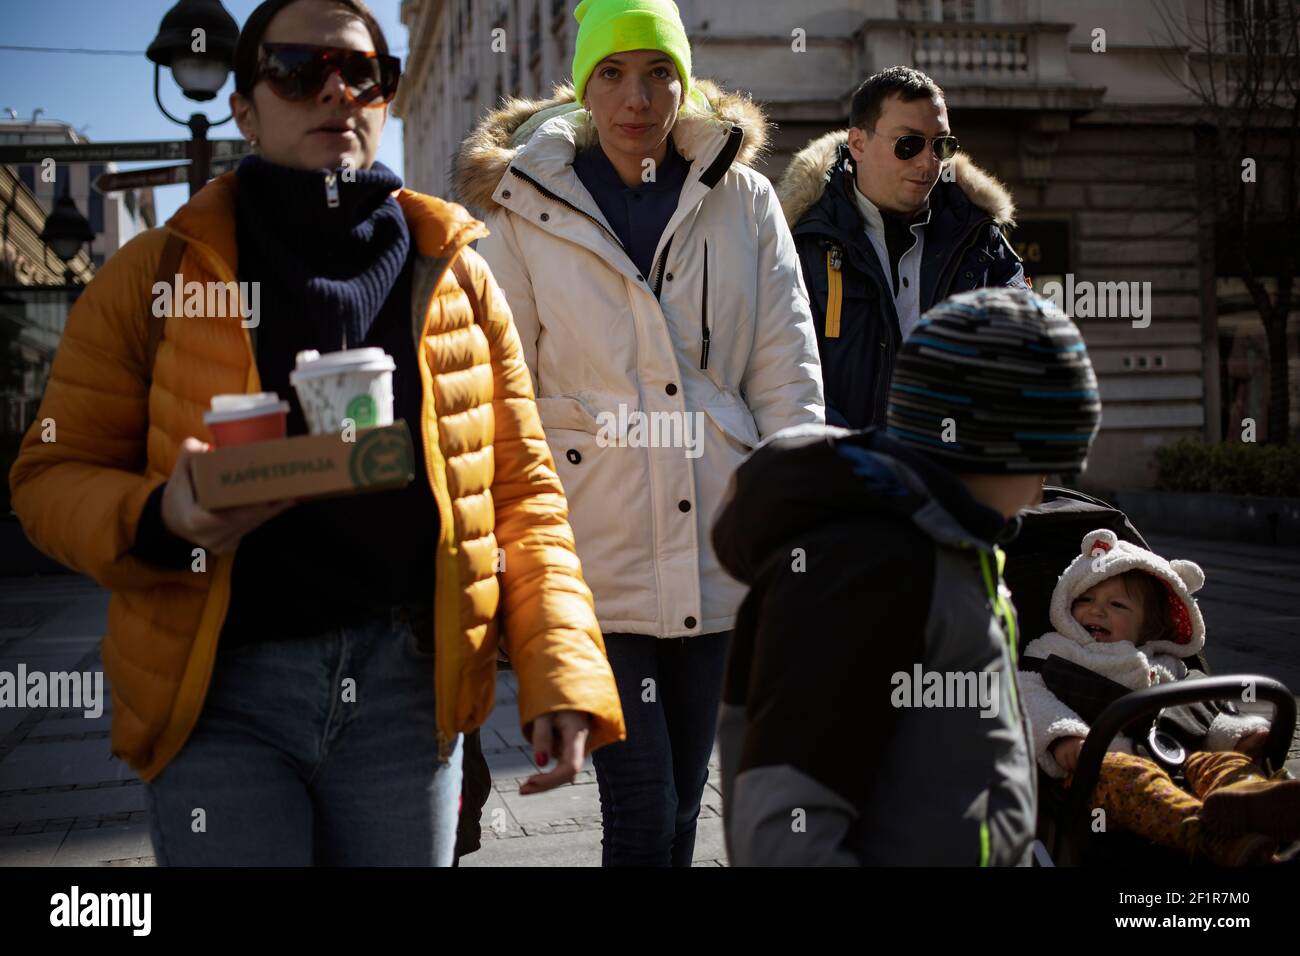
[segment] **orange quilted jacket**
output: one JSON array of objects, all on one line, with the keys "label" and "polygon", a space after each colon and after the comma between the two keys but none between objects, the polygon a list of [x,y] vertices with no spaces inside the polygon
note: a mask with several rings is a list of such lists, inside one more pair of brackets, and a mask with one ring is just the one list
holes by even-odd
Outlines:
[{"label": "orange quilted jacket", "polygon": [[[260,391],[251,341],[239,318],[177,316],[167,321],[150,383],[144,369],[151,288],[167,231],[188,241],[180,268],[184,281],[235,281],[235,175],[230,172],[206,186],[167,223],[132,240],[107,262],[77,302],[68,319],[39,413],[11,472],[12,504],[32,542],[47,554],[98,581],[112,592],[102,656],[113,697],[112,749],[149,781],[181,750],[202,708],[229,599],[233,553],[209,559],[205,572],[169,571],[129,555],[142,509],[152,490],[168,478],[184,437],[213,440],[201,418],[213,394]],[[520,721],[526,735],[538,715],[571,708],[592,714],[591,750],[625,737],[621,707],[567,518],[567,504],[535,408],[531,383],[508,306],[485,263],[467,244],[488,234],[462,207],[404,189],[398,195],[418,255],[412,293],[412,324],[425,396],[423,422],[428,472],[441,519],[433,602],[436,634],[435,683],[440,751],[445,755],[455,734],[480,726],[494,707],[498,612],[504,645],[518,675]],[[448,265],[462,255],[481,301],[482,324]],[[42,442],[41,421],[55,421],[55,442]],[[503,550],[503,572],[495,573],[497,548]]]}]

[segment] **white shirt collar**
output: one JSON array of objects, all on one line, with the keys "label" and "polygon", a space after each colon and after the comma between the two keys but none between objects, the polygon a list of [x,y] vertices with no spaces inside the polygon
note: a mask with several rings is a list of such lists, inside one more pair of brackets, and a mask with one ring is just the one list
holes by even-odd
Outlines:
[{"label": "white shirt collar", "polygon": [[884,227],[882,215],[876,205],[862,193],[856,183],[856,177],[851,177],[853,192],[858,208],[865,221],[868,232],[883,237]]}]

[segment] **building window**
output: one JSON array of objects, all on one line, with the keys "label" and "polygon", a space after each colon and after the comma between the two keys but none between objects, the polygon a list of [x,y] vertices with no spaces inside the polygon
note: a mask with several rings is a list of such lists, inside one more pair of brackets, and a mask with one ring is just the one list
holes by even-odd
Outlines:
[{"label": "building window", "polygon": [[942,0],[942,20],[946,22],[974,22],[977,18],[977,5],[976,0]]},{"label": "building window", "polygon": [[533,72],[535,87],[540,85],[538,69],[540,64],[542,52],[541,21],[540,5],[534,5],[532,11],[529,22],[529,46],[530,56],[529,65]]},{"label": "building window", "polygon": [[898,0],[899,18],[906,21],[959,22],[975,22],[986,18],[984,0]]},{"label": "building window", "polygon": [[1295,0],[1224,0],[1225,31],[1229,53],[1280,55],[1287,47],[1286,27],[1294,28],[1296,13],[1294,9],[1283,13],[1283,4],[1295,5]]},{"label": "building window", "polygon": [[[1300,311],[1293,306],[1289,316],[1282,355],[1271,355],[1268,337],[1255,304],[1244,282],[1221,264],[1217,267],[1216,306],[1219,342],[1220,428],[1223,436],[1240,435],[1246,419],[1254,420],[1260,440],[1271,432],[1270,409],[1272,361],[1285,365],[1290,396],[1288,421],[1285,428],[1292,440],[1300,440]],[[1276,274],[1275,263],[1266,259],[1260,266],[1261,273]],[[1230,233],[1218,228],[1215,242],[1224,240]]]}]

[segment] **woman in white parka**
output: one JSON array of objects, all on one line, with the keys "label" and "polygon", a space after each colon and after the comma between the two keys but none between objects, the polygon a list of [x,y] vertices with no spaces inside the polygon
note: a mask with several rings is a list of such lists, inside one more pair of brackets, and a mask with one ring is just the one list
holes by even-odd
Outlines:
[{"label": "woman in white parka", "polygon": [[511,101],[476,128],[457,156],[455,179],[460,198],[485,214],[491,234],[480,246],[515,315],[542,420],[567,495],[583,573],[592,590],[627,720],[629,739],[593,754],[602,802],[605,864],[691,865],[697,818],[713,741],[727,642],[744,589],[721,569],[710,544],[710,525],[735,467],[760,439],[789,426],[825,420],[813,324],[793,242],[771,183],[746,165],[765,145],[765,119],[753,102],[691,78],[689,45],[675,5],[667,0],[584,0],[574,12],[580,23],[574,58],[574,89],[560,88],[549,102]]}]

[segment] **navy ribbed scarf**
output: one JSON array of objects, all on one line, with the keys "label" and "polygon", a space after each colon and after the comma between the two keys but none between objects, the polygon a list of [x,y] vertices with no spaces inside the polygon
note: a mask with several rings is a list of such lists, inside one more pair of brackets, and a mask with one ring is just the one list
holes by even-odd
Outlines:
[{"label": "navy ribbed scarf", "polygon": [[315,348],[324,353],[359,346],[373,324],[402,269],[410,249],[410,233],[400,207],[391,194],[402,187],[402,179],[382,164],[349,172],[347,182],[341,170],[334,174],[339,204],[332,209],[328,202],[325,171],[291,169],[251,155],[238,166],[237,213],[238,274],[241,281],[260,281],[260,320],[257,336],[260,367],[266,347],[276,351],[291,340],[295,348]]}]

